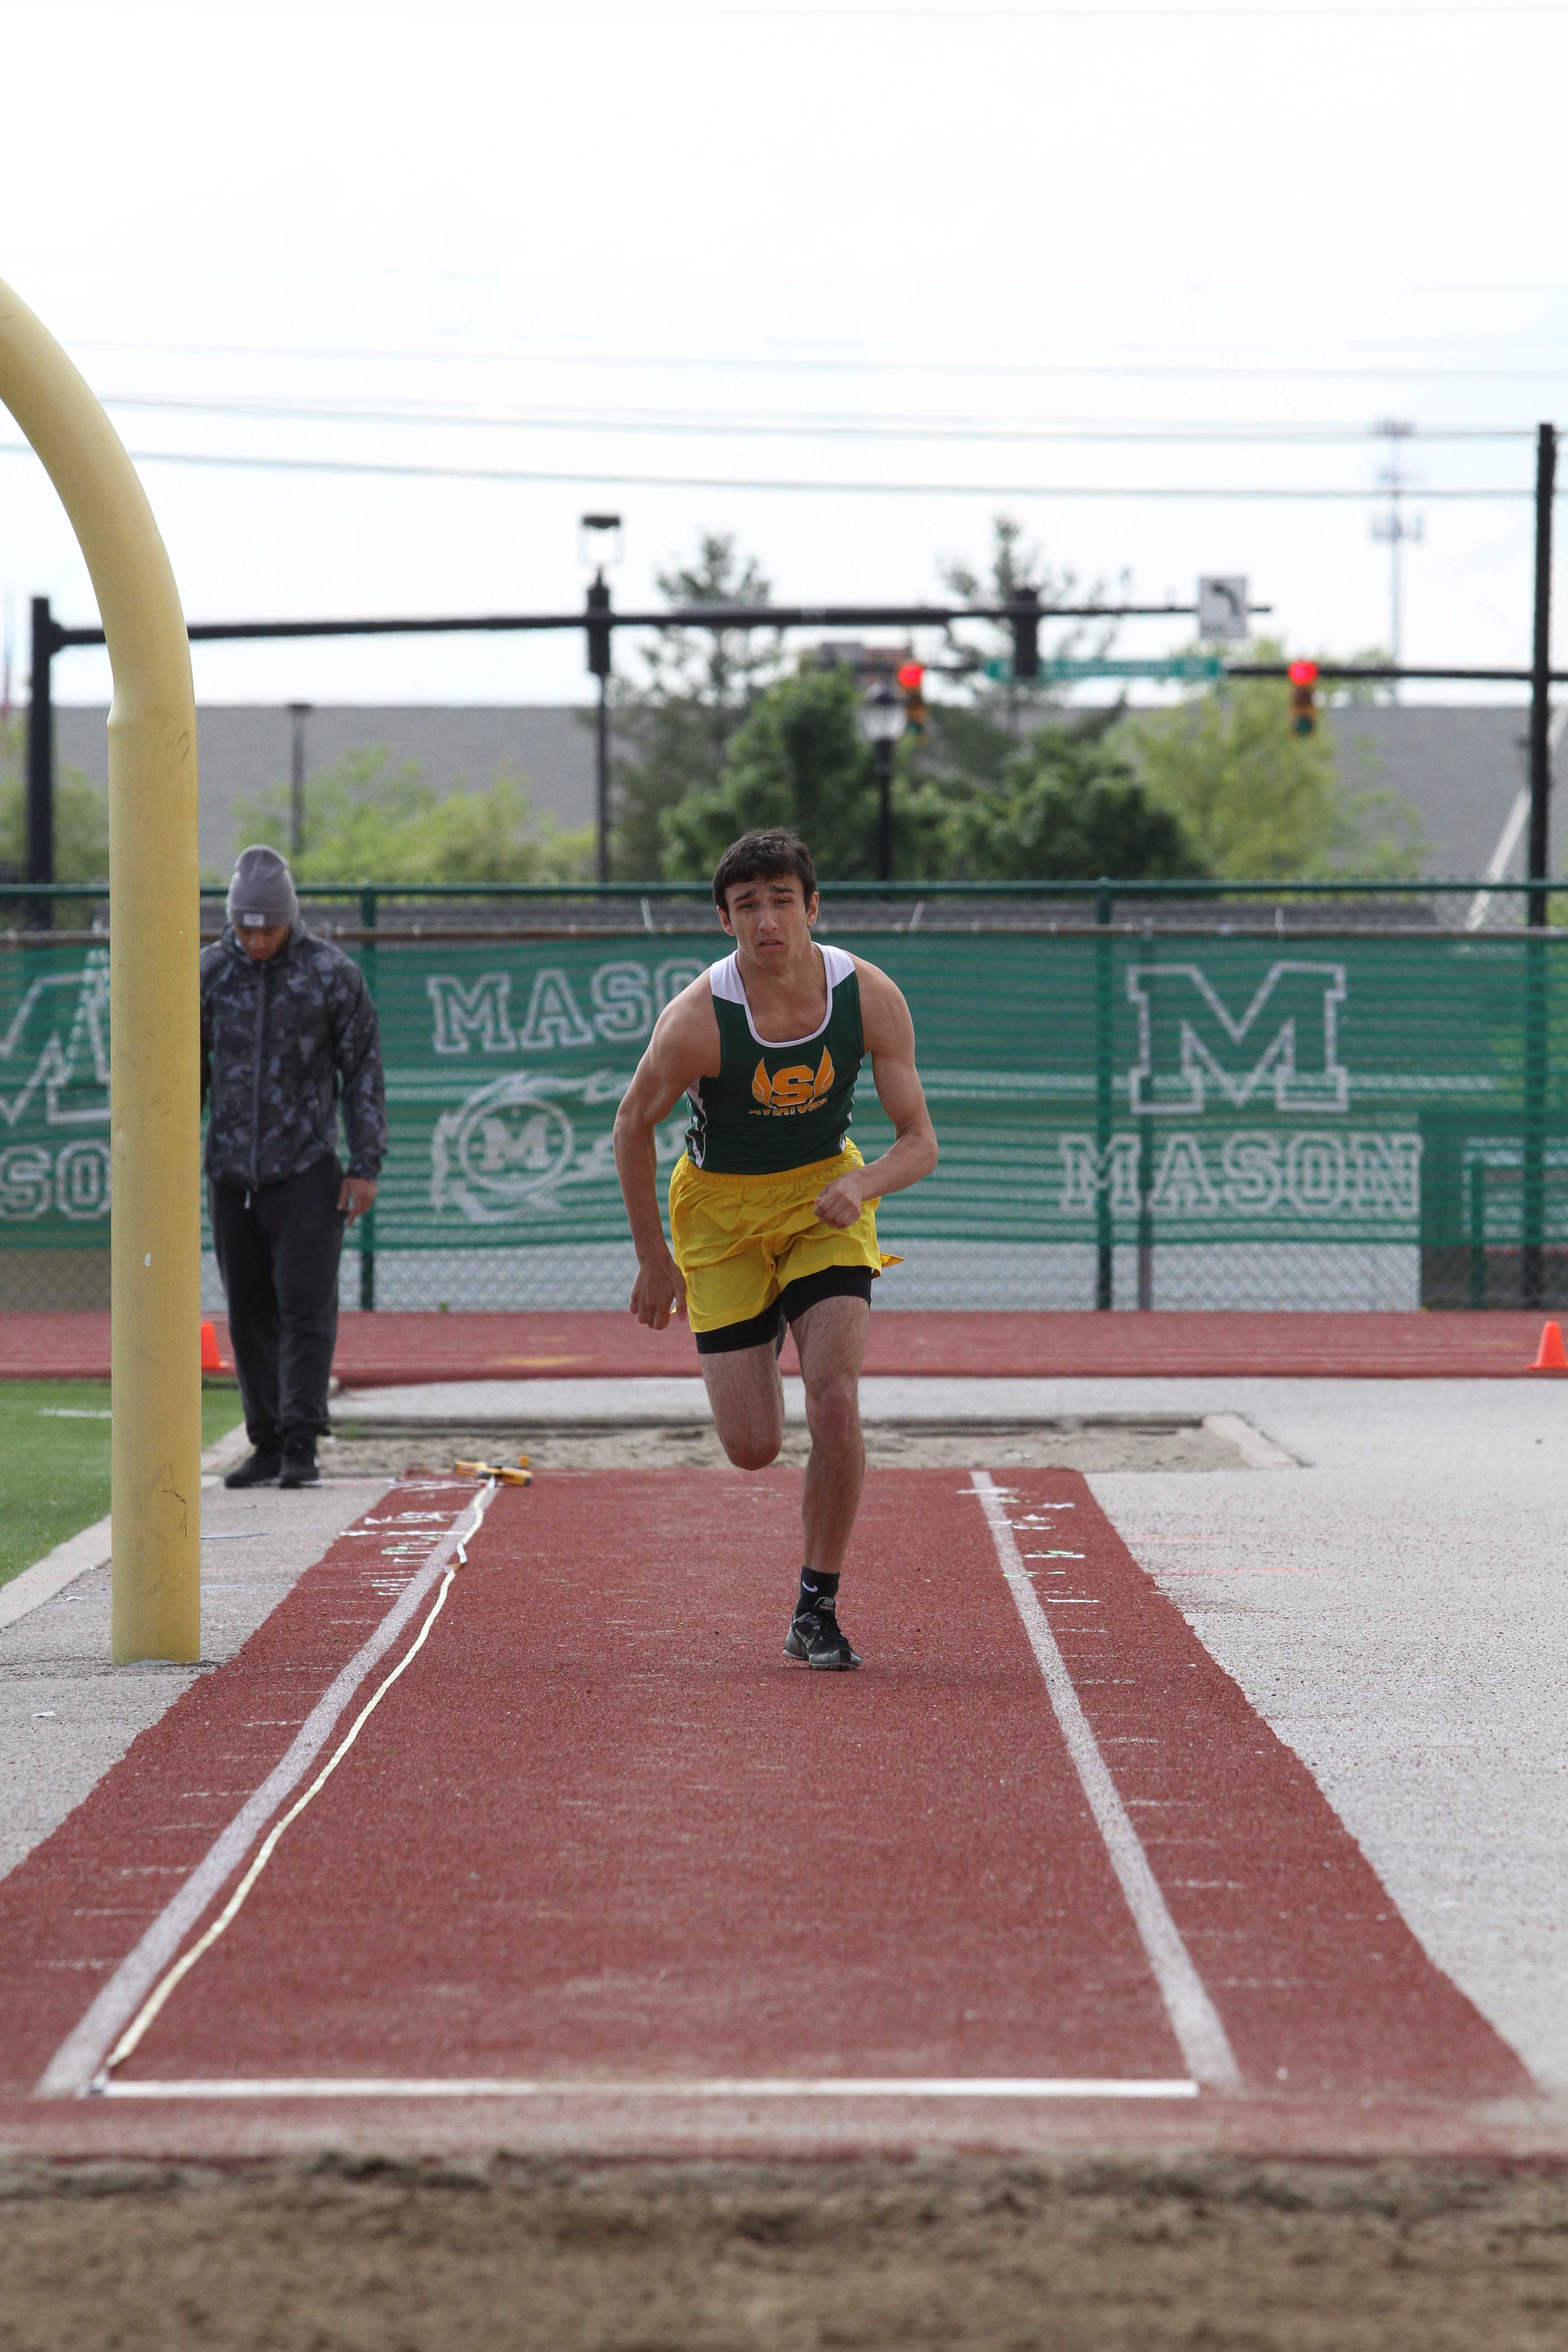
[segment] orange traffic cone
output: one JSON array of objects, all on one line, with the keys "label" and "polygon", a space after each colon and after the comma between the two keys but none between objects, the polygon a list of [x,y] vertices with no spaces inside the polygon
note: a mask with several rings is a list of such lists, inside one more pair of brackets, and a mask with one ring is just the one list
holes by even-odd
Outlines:
[{"label": "orange traffic cone", "polygon": [[1561,1324],[1555,1320],[1547,1320],[1543,1327],[1536,1358],[1530,1369],[1533,1371],[1568,1371],[1568,1351],[1565,1348]]},{"label": "orange traffic cone", "polygon": [[203,1321],[200,1328],[200,1368],[203,1373],[230,1372],[234,1367],[221,1358],[215,1325],[212,1321]]}]

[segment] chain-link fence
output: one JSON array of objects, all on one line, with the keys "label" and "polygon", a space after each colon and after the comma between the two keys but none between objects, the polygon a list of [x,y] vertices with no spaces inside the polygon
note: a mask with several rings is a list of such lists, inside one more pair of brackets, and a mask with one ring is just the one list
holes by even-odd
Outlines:
[{"label": "chain-link fence", "polygon": [[[1568,1038],[1568,931],[1523,929],[1516,891],[1429,886],[1360,890],[999,887],[826,891],[819,933],[881,964],[909,997],[943,1159],[935,1177],[882,1209],[884,1246],[902,1255],[878,1292],[879,1307],[1405,1308],[1568,1304],[1568,1106],[1553,1040]],[[315,892],[310,916],[361,961],[381,1013],[392,1145],[374,1213],[351,1236],[342,1286],[345,1308],[624,1307],[633,1269],[609,1149],[613,1111],[661,1006],[727,946],[702,893],[667,887],[644,892]],[[60,896],[55,932],[11,933],[0,956],[0,1307],[102,1306],[108,1297],[108,954],[101,907]],[[857,1099],[856,1133],[869,1158],[890,1135],[868,1073]],[[684,1120],[674,1116],[658,1139],[662,1165],[679,1156]],[[209,1256],[205,1297],[222,1303]]]}]

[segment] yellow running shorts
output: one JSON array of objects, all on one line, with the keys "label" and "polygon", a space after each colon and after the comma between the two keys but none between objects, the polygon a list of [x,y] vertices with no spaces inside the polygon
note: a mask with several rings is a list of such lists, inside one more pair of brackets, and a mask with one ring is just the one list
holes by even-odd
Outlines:
[{"label": "yellow running shorts", "polygon": [[873,1200],[867,1201],[853,1226],[840,1230],[819,1222],[813,1207],[817,1194],[837,1176],[865,1163],[852,1140],[836,1157],[777,1173],[728,1174],[700,1171],[684,1152],[673,1170],[668,1192],[673,1255],[687,1284],[688,1315],[693,1333],[711,1331],[759,1317],[776,1302],[784,1285],[831,1267],[856,1267],[875,1276],[900,1260],[879,1252]]}]

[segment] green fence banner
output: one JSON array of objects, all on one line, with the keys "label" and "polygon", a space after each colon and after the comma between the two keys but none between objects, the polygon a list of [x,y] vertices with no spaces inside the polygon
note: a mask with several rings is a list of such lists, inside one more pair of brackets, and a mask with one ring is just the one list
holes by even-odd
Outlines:
[{"label": "green fence banner", "polygon": [[[887,1240],[1184,1244],[1418,1242],[1428,1254],[1568,1244],[1568,1101],[1553,1038],[1568,1038],[1563,937],[1194,931],[1151,936],[914,931],[836,938],[887,969],[908,995],[943,1157],[935,1177],[884,1211]],[[609,1141],[613,1113],[659,1010],[724,947],[714,930],[687,935],[376,945],[361,955],[381,1013],[392,1144],[374,1226],[375,1251],[577,1245],[625,1236]],[[26,947],[0,956],[0,1246],[102,1244],[109,1226],[107,949]],[[867,1072],[858,1096],[855,1132],[870,1156],[889,1134]],[[673,1116],[658,1140],[662,1163],[679,1155],[684,1119]]]}]

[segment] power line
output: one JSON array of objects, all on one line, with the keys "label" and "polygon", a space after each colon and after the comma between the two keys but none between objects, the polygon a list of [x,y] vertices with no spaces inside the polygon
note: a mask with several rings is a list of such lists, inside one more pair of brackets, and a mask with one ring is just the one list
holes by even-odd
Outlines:
[{"label": "power line", "polygon": [[[1275,6],[1226,5],[1224,0],[1188,0],[1185,5],[1019,6],[982,0],[974,6],[920,5],[908,8],[868,5],[827,6],[764,0],[764,5],[741,7],[704,5],[704,0],[631,0],[594,6],[547,5],[510,6],[489,0],[453,0],[449,13],[499,16],[617,21],[671,17],[735,25],[755,20],[854,20],[899,26],[912,19],[961,23],[973,19],[1030,23],[1121,21],[1232,21],[1264,26],[1274,19],[1430,20],[1504,17],[1552,18],[1566,13],[1560,0],[1415,0],[1415,5],[1323,5],[1323,0],[1282,0]],[[351,7],[342,13],[369,13]]]},{"label": "power line", "polygon": [[1190,362],[984,359],[962,360],[786,354],[772,357],[707,353],[637,352],[629,350],[565,352],[489,348],[136,341],[81,336],[73,347],[179,357],[251,358],[397,363],[458,362],[529,366],[671,370],[690,372],[904,373],[958,376],[1060,376],[1115,380],[1336,381],[1387,383],[1392,380],[1568,383],[1568,361],[1552,367],[1503,364],[1461,366],[1442,362],[1412,362],[1321,364],[1314,362]]},{"label": "power line", "polygon": [[[1085,422],[743,415],[707,411],[680,415],[648,411],[553,410],[489,412],[469,408],[383,407],[353,402],[265,401],[236,397],[104,393],[99,396],[110,408],[230,415],[266,419],[512,430],[560,430],[700,436],[1090,443],[1283,443],[1338,445],[1382,438],[1377,425],[1170,423],[1092,424]],[[1431,441],[1534,440],[1528,426],[1412,426],[1413,436]]]},{"label": "power line", "polygon": [[[913,21],[1038,23],[1121,21],[1227,21],[1264,26],[1276,20],[1445,20],[1559,17],[1567,13],[1562,0],[1414,0],[1414,5],[1340,5],[1336,0],[1284,0],[1268,9],[1225,0],[1178,0],[1178,5],[1059,5],[1038,6],[1005,5],[1005,0],[975,0],[975,5],[902,6],[795,5],[795,0],[766,0],[757,6],[718,6],[706,0],[611,0],[608,5],[502,5],[500,0],[441,0],[441,14],[521,19],[544,18],[595,22],[680,18],[735,26],[755,21],[847,20],[899,26]],[[385,8],[354,5],[351,0],[270,0],[285,13],[360,16],[389,13]],[[195,7],[199,0],[154,0],[162,7]],[[71,0],[84,10],[107,6],[110,0]],[[405,0],[390,13],[426,13]]]},{"label": "power line", "polygon": [[[1188,500],[1365,503],[1379,495],[1374,487],[1127,485],[1047,485],[1026,483],[753,478],[647,475],[616,469],[596,471],[446,466],[431,463],[317,458],[163,450],[129,451],[135,463],[226,469],[299,472],[314,475],[573,486],[612,485],[621,488],[802,494],[1128,500]],[[1533,493],[1527,488],[1459,487],[1422,490],[1424,501],[1499,501],[1530,500]],[[30,455],[28,443],[0,443],[0,456]]]}]

